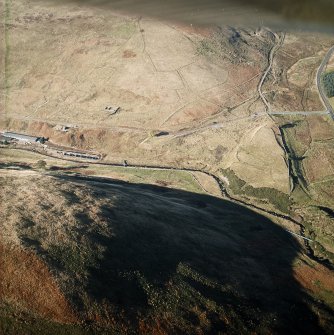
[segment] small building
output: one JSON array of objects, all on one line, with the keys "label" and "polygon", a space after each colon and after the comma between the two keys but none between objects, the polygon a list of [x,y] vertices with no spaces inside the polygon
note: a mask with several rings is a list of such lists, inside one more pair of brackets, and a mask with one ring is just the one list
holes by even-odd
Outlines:
[{"label": "small building", "polygon": [[106,106],[105,109],[105,111],[109,113],[109,115],[111,115],[115,114],[120,111],[120,107],[119,106],[115,107],[111,106]]},{"label": "small building", "polygon": [[48,140],[43,137],[36,137],[28,135],[11,132],[3,132],[2,134],[5,138],[18,140],[18,141],[30,144],[33,143],[43,143]]},{"label": "small building", "polygon": [[101,158],[101,156],[96,154],[86,153],[81,152],[63,151],[57,151],[58,154],[61,154],[65,156],[75,157],[83,159],[96,160],[100,160]]}]

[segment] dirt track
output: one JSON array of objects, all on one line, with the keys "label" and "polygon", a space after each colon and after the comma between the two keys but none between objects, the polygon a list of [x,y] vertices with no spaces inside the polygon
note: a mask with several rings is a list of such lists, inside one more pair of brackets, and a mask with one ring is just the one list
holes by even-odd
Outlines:
[{"label": "dirt track", "polygon": [[259,95],[265,106],[265,110],[267,113],[271,113],[271,107],[267,100],[262,91],[262,87],[266,79],[272,68],[275,52],[277,51],[284,41],[284,35],[281,37],[277,36],[279,35],[273,32],[272,34],[274,35],[275,39],[275,43],[271,49],[268,56],[268,66],[263,75],[258,85],[258,91]]}]

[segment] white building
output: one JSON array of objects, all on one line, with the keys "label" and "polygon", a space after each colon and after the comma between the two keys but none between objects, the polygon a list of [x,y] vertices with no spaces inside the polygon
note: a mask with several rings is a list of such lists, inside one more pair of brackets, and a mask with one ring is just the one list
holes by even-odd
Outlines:
[{"label": "white building", "polygon": [[13,139],[17,140],[21,142],[28,143],[34,143],[38,142],[40,143],[44,143],[45,140],[44,137],[36,137],[22,134],[11,132],[3,132],[2,135],[7,138],[9,139]]}]

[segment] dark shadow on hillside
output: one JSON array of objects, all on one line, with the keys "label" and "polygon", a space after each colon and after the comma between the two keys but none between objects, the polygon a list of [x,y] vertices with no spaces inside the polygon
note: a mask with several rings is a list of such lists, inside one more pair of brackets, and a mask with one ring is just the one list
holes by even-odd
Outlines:
[{"label": "dark shadow on hillside", "polygon": [[[89,236],[91,241],[98,241],[106,248],[98,267],[91,268],[87,290],[98,302],[105,299],[124,312],[130,319],[135,317],[136,313],[149,308],[147,295],[137,277],[129,274],[139,273],[157,290],[167,290],[168,283],[176,274],[179,264],[185,264],[203,277],[220,284],[211,286],[189,277],[183,278],[185,282],[202,296],[229,310],[233,310],[239,319],[243,320],[242,334],[261,329],[261,323],[275,334],[322,334],[317,317],[306,304],[312,300],[303,290],[293,276],[292,264],[299,251],[299,246],[288,233],[268,219],[244,207],[215,197],[149,185],[134,184],[103,178],[94,178],[63,176],[56,177],[91,186],[94,197],[106,199],[117,193],[116,204],[101,207],[101,215],[106,218],[113,236],[107,237],[92,231],[88,216],[83,215],[85,224],[79,234]],[[209,331],[213,334],[232,326],[223,323],[221,319],[213,320],[213,328]],[[196,318],[189,313],[188,322],[199,322]],[[219,285],[230,288],[224,292]]]},{"label": "dark shadow on hillside", "polygon": [[333,20],[334,16],[333,11],[334,6],[330,0],[319,0],[316,2],[312,0],[233,0],[172,0],[168,1],[158,0],[130,0],[126,1],[112,0],[49,0],[55,3],[77,3],[89,7],[98,7],[104,10],[113,12],[118,11],[132,15],[161,18],[161,19],[196,25],[201,24],[217,25],[250,26],[257,27],[261,25],[271,26],[273,25],[284,30],[293,28],[296,29],[322,31],[322,30],[333,32]]}]

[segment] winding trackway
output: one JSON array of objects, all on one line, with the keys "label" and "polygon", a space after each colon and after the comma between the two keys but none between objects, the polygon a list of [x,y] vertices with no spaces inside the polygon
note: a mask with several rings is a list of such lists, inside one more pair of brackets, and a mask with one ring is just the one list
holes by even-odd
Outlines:
[{"label": "winding trackway", "polygon": [[334,111],[332,106],[327,97],[326,93],[324,92],[324,88],[321,81],[324,70],[325,69],[327,65],[329,60],[333,54],[334,52],[334,46],[332,46],[328,51],[321,63],[318,69],[316,78],[316,82],[317,86],[322,102],[326,109],[330,114],[333,120],[334,120]]},{"label": "winding trackway", "polygon": [[258,85],[258,91],[259,95],[265,106],[265,111],[269,113],[270,111],[271,113],[271,107],[264,95],[262,91],[262,88],[263,84],[272,68],[273,62],[274,57],[275,53],[282,44],[284,40],[284,35],[281,39],[276,33],[271,33],[274,35],[276,44],[275,42],[274,46],[271,49],[268,58],[268,66],[265,72],[264,72]]}]

